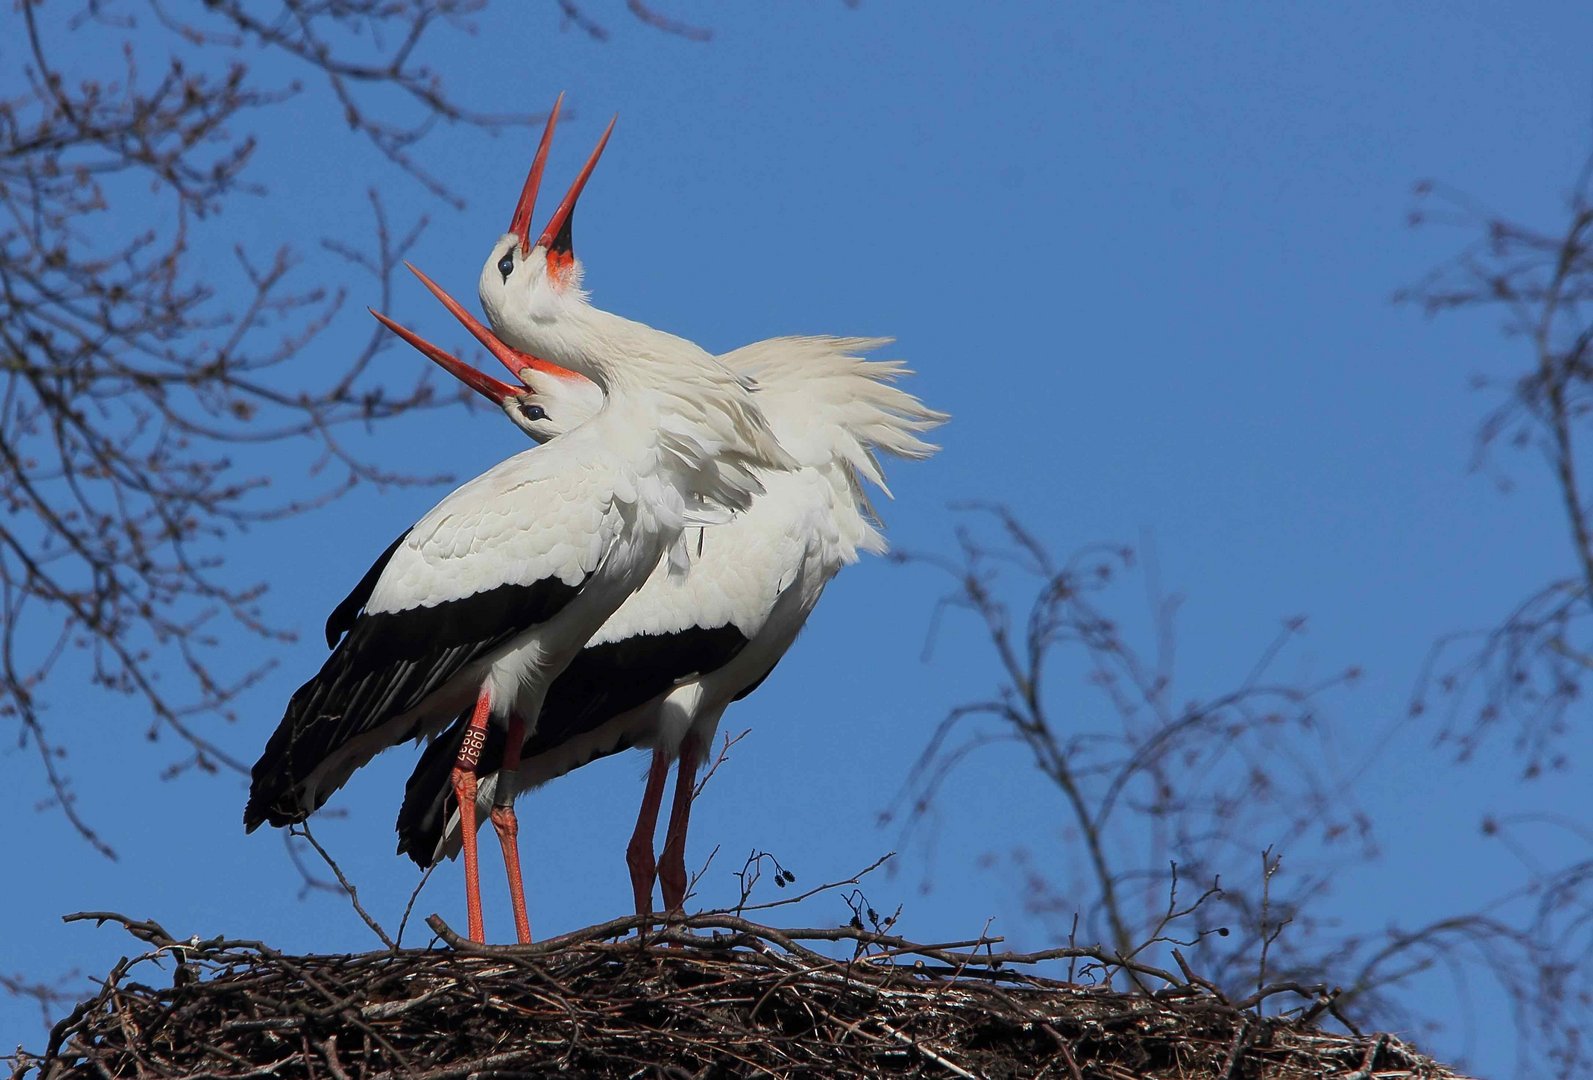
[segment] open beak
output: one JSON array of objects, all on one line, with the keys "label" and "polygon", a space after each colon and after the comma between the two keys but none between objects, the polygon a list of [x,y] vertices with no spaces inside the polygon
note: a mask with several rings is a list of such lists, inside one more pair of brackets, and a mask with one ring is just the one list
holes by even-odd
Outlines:
[{"label": "open beak", "polygon": [[567,377],[573,373],[549,362],[514,349],[506,344],[489,328],[478,320],[456,300],[419,269],[406,261],[405,265],[465,328],[485,347],[518,379],[526,368]]},{"label": "open beak", "polygon": [[610,122],[595,148],[563,199],[554,212],[537,243],[547,249],[551,269],[561,269],[573,262],[571,227],[575,205],[608,141],[617,120],[617,114]]},{"label": "open beak", "polygon": [[377,311],[368,308],[372,315],[386,327],[463,383],[501,407],[505,402],[527,392],[527,388],[502,382],[466,364]]},{"label": "open beak", "polygon": [[518,379],[524,381],[524,372],[529,370],[565,378],[580,378],[578,374],[556,364],[508,346],[489,328],[474,317],[457,301],[418,268],[406,261],[405,265],[465,328],[485,347]]},{"label": "open beak", "polygon": [[509,229],[519,240],[522,254],[529,254],[531,247],[529,231],[532,217],[546,159],[561,108],[563,95],[561,91],[549,115],[531,167],[515,208]]}]

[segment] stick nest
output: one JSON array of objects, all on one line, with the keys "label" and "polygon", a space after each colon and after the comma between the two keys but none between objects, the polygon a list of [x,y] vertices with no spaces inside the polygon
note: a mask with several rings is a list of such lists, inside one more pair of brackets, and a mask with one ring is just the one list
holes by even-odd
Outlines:
[{"label": "stick nest", "polygon": [[[1207,984],[1080,948],[1025,955],[995,952],[988,941],[922,945],[852,927],[781,931],[732,916],[702,915],[637,934],[639,919],[620,920],[530,946],[472,947],[434,918],[440,948],[289,957],[257,941],[176,941],[156,924],[96,912],[84,917],[119,922],[152,948],[115,966],[99,992],[55,1026],[45,1055],[18,1057],[14,1077],[184,1077],[427,1078],[555,1075],[600,1078],[963,1076],[967,1077],[1152,1078],[1442,1080],[1456,1075],[1388,1035],[1340,1034],[1314,1026],[1314,1017],[1333,1012],[1328,992],[1291,987],[1237,1002]],[[1066,959],[1134,986],[1126,991],[1040,976],[1034,958]],[[1285,992],[1300,1006],[1278,1015]]]}]

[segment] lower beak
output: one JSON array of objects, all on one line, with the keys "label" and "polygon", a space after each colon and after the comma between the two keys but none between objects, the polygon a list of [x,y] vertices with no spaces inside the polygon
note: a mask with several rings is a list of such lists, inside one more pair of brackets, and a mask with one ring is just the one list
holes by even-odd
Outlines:
[{"label": "lower beak", "polygon": [[617,120],[617,115],[610,122],[587,161],[571,185],[564,198],[554,212],[537,243],[554,256],[569,256],[573,248],[571,229],[574,208],[597,162],[604,150]]},{"label": "lower beak", "polygon": [[390,330],[467,386],[500,406],[526,392],[526,387],[517,387],[498,380],[464,363],[445,351],[425,340],[406,328],[373,309],[368,309],[374,317]]},{"label": "lower beak", "polygon": [[419,269],[406,261],[405,265],[463,326],[517,378],[524,381],[524,370],[529,369],[565,376],[571,375],[569,371],[540,358],[516,350],[506,344],[491,330],[474,317],[456,300]]}]

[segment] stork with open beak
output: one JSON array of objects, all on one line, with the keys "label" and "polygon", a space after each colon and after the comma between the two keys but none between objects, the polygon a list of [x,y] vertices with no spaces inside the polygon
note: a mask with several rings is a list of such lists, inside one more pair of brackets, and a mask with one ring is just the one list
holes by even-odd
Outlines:
[{"label": "stork with open beak", "polygon": [[[395,541],[333,613],[327,635],[342,637],[318,674],[297,691],[253,772],[245,826],[286,825],[313,813],[361,765],[388,746],[438,732],[474,701],[451,771],[452,786],[463,815],[469,936],[483,941],[476,847],[477,768],[490,734],[503,728],[507,773],[518,770],[512,756],[535,726],[547,688],[626,598],[644,583],[679,540],[692,515],[745,509],[762,488],[757,475],[792,465],[741,387],[687,353],[654,352],[639,360],[612,343],[593,339],[583,351],[586,371],[604,392],[597,411],[550,444],[516,455],[458,489]],[[568,369],[506,345],[418,270],[420,279],[523,384],[522,416],[555,415],[583,391],[570,391]],[[520,879],[511,785],[502,785],[490,814],[504,848],[519,939],[531,936]],[[435,348],[379,314],[385,324],[424,351]]]},{"label": "stork with open beak", "polygon": [[607,392],[613,379],[650,371],[654,366],[691,368],[696,377],[712,384],[717,392],[698,409],[705,423],[717,426],[721,438],[714,450],[722,468],[739,475],[743,467],[760,468],[764,462],[744,456],[741,444],[754,445],[760,458],[778,462],[777,469],[794,467],[769,431],[754,395],[736,374],[703,348],[684,338],[595,307],[581,287],[584,270],[573,251],[573,217],[576,205],[614,129],[612,120],[534,244],[529,231],[544,166],[560,111],[561,97],[550,114],[533,163],[512,216],[510,230],[494,246],[477,282],[482,303],[494,332],[508,345],[588,376]]},{"label": "stork with open beak", "polygon": [[[882,339],[781,338],[750,345],[718,359],[739,384],[750,387],[776,435],[803,467],[791,473],[757,472],[766,492],[745,512],[698,535],[689,572],[684,578],[661,567],[609,620],[548,692],[537,729],[524,741],[517,776],[484,775],[481,799],[510,782],[517,793],[629,746],[650,747],[654,754],[627,857],[638,914],[650,913],[655,876],[667,910],[680,910],[687,886],[684,856],[695,773],[727,706],[754,691],[790,647],[832,576],[861,553],[886,549],[863,491],[863,478],[885,489],[874,451],[921,459],[936,449],[917,436],[947,419],[890,383],[907,372],[899,362],[868,362],[855,355],[885,344]],[[576,288],[581,273],[570,243],[568,196],[534,247],[527,228],[557,114],[555,106],[506,234],[495,246],[481,280],[482,300],[498,334],[555,343],[568,327],[596,317]],[[464,728],[458,724],[430,747],[410,779],[398,823],[399,848],[424,867],[457,850],[464,837],[460,816],[444,777]],[[432,357],[496,404],[533,439],[548,439],[581,415],[527,424],[514,387],[484,377],[451,358]],[[654,859],[654,837],[669,766],[680,762],[662,856]],[[509,318],[527,306],[547,317]],[[671,343],[682,340],[630,323]],[[580,175],[587,176],[603,142]]]}]

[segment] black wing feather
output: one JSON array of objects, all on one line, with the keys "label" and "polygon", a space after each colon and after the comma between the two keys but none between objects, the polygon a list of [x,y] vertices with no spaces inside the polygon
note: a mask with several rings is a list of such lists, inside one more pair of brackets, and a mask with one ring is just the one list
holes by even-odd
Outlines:
[{"label": "black wing feather", "polygon": [[[419,705],[463,669],[522,632],[554,616],[581,590],[551,577],[528,585],[504,585],[457,600],[400,611],[358,615],[319,673],[295,692],[281,721],[254,768],[244,824],[250,832],[265,820],[277,827],[302,820],[321,805],[363,759],[338,761],[315,793],[305,791],[306,780],[338,758],[350,757],[349,743]],[[394,732],[388,746],[416,736],[421,732]]]},{"label": "black wing feather", "polygon": [[731,702],[738,702],[749,696],[760,688],[777,667],[780,659],[783,659],[783,653],[764,673],[734,696]]},{"label": "black wing feather", "polygon": [[[550,687],[533,732],[525,741],[522,756],[526,760],[550,751],[655,698],[683,680],[728,664],[749,642],[734,625],[714,628],[695,627],[667,634],[645,635],[585,648]],[[428,746],[408,781],[397,824],[398,850],[423,867],[430,865],[455,804],[449,779],[469,717],[464,715]],[[494,725],[480,758],[484,771],[501,761],[505,733]],[[630,748],[626,744],[597,750],[590,761]]]},{"label": "black wing feather", "polygon": [[399,546],[412,531],[407,529],[388,546],[348,595],[336,607],[329,616],[325,625],[325,634],[328,647],[334,647],[340,637],[352,628],[358,616],[368,601],[382,572]]}]

